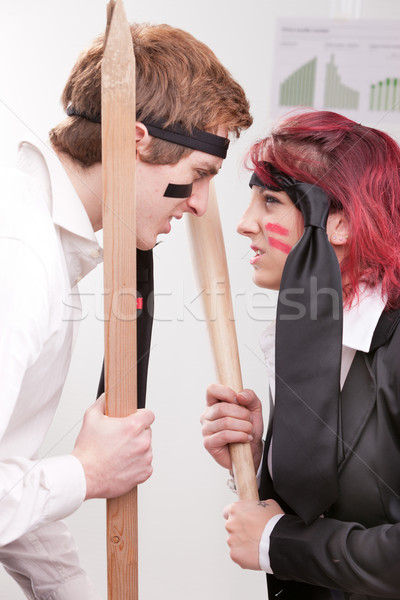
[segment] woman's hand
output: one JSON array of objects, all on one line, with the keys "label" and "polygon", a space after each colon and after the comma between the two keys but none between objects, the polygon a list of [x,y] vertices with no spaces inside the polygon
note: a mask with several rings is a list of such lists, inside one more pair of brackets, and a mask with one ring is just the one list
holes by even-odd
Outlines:
[{"label": "woman's hand", "polygon": [[256,570],[260,570],[259,555],[259,551],[260,541],[265,527],[269,520],[276,515],[284,514],[284,512],[277,502],[273,500],[259,501],[249,500],[251,501],[241,501],[231,504],[224,509],[224,517],[226,521],[225,527],[228,533],[228,538],[227,542],[230,549],[230,553],[231,559],[243,568]]},{"label": "woman's hand", "polygon": [[218,384],[213,384],[207,390],[207,407],[201,418],[203,440],[204,446],[218,464],[228,469],[232,468],[228,445],[232,443],[243,443],[250,442],[256,471],[261,461],[263,447],[262,443],[263,423],[261,402],[253,391],[247,389],[237,393],[225,386]]}]

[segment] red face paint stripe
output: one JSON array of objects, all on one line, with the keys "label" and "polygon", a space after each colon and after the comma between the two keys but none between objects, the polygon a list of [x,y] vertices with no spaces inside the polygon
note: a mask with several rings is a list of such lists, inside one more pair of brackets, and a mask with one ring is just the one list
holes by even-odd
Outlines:
[{"label": "red face paint stripe", "polygon": [[276,233],[280,235],[286,236],[289,235],[289,230],[276,223],[267,223],[265,226],[266,231],[268,231]]},{"label": "red face paint stripe", "polygon": [[269,245],[287,254],[291,251],[291,246],[275,238],[269,237],[268,238]]}]

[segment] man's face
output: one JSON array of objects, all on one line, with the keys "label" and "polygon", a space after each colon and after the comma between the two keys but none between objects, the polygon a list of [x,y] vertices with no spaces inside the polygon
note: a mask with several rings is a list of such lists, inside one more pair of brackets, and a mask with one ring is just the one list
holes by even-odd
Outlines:
[{"label": "man's face", "polygon": [[[170,232],[172,218],[180,219],[185,211],[201,217],[205,212],[207,207],[210,181],[222,166],[223,159],[200,151],[194,150],[174,165],[155,165],[141,161],[139,152],[136,164],[137,228],[137,247],[142,250],[147,250],[153,248],[157,241],[157,236],[162,233],[166,234]],[[163,196],[169,184],[182,185],[193,183],[192,193],[189,198],[174,198]],[[219,127],[216,134],[220,136],[227,137],[228,132],[226,127]]]}]

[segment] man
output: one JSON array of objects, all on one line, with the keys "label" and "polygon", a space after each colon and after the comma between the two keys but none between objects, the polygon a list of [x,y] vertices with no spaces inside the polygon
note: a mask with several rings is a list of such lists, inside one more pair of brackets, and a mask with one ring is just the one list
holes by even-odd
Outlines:
[{"label": "man", "polygon": [[[103,48],[102,35],[80,56],[65,87],[62,100],[68,116],[50,132],[51,148],[41,148],[27,142],[21,144],[17,168],[2,172],[3,193],[0,199],[1,300],[0,339],[2,416],[0,422],[0,464],[1,498],[0,523],[0,560],[30,598],[60,600],[98,598],[94,588],[81,569],[69,531],[61,519],[75,511],[86,498],[115,498],[148,478],[151,473],[151,425],[155,416],[145,408],[122,420],[105,417],[103,396],[87,411],[72,454],[38,460],[36,455],[55,412],[66,376],[80,312],[76,284],[101,261],[101,250],[93,233],[102,227],[100,68]],[[139,407],[143,407],[151,329],[152,254],[159,233],[169,233],[172,219],[181,217],[185,211],[200,216],[206,211],[210,179],[220,170],[227,149],[229,132],[237,136],[252,123],[244,92],[206,46],[184,32],[167,26],[135,26],[131,29],[136,58],[137,115],[136,136],[138,287],[144,297],[144,308],[138,323],[138,365]]]}]

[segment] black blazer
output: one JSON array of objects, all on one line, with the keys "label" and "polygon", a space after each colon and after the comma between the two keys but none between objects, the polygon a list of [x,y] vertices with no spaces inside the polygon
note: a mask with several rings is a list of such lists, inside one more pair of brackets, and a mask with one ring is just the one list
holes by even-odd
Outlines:
[{"label": "black blazer", "polygon": [[[154,288],[153,265],[153,257],[152,250],[146,251],[137,250],[137,296],[143,298],[143,308],[138,310],[137,331],[137,381],[138,391],[137,396],[138,404],[138,408],[145,408],[148,365],[149,360],[152,328],[154,309]],[[104,391],[104,362],[102,370],[97,395],[98,398]]]},{"label": "black blazer", "polygon": [[[270,542],[270,561],[274,576],[267,575],[270,600],[367,600],[400,599],[400,326],[400,311],[383,314],[376,329],[369,353],[357,352],[343,388],[340,401],[338,463],[339,495],[334,505],[320,518],[307,527],[297,515],[287,514],[281,518],[273,530]],[[267,455],[271,432],[269,427],[259,497],[280,499],[274,490],[267,466]],[[313,468],[311,460],[304,468]],[[294,512],[282,503],[288,513]]]}]

